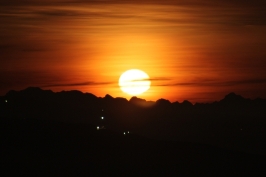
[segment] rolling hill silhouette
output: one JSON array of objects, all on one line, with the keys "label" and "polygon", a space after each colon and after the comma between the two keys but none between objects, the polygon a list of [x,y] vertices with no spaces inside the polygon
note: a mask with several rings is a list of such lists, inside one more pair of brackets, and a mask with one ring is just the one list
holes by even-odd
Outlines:
[{"label": "rolling hill silhouette", "polygon": [[[41,173],[48,175],[76,175],[88,174],[105,175],[118,173],[122,175],[130,174],[137,175],[147,174],[155,176],[185,174],[197,175],[201,173],[206,174],[248,174],[252,175],[265,174],[266,135],[265,131],[266,123],[266,99],[247,99],[233,93],[226,95],[222,100],[212,103],[199,103],[193,104],[186,100],[182,103],[176,102],[172,103],[164,99],[160,99],[155,102],[148,101],[133,96],[129,101],[123,98],[117,98],[107,95],[103,98],[99,98],[92,94],[78,91],[64,91],[55,93],[51,91],[33,87],[19,91],[10,91],[4,96],[0,97],[1,113],[0,111],[2,136],[1,141],[3,146],[2,161],[7,172],[11,171],[17,174],[37,174]],[[105,129],[97,130],[97,127],[103,125]]]}]

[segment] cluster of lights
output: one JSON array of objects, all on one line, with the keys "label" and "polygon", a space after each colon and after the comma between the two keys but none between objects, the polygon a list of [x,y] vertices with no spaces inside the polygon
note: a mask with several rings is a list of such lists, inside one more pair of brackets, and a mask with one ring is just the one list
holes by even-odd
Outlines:
[{"label": "cluster of lights", "polygon": [[[101,126],[97,126],[96,128],[97,130],[104,129],[106,128],[103,126],[99,127]],[[104,116],[101,116],[100,119],[103,120],[104,120]],[[103,109],[100,111],[105,111]]]},{"label": "cluster of lights", "polygon": [[128,131],[127,132],[123,132],[124,135],[131,133]]}]

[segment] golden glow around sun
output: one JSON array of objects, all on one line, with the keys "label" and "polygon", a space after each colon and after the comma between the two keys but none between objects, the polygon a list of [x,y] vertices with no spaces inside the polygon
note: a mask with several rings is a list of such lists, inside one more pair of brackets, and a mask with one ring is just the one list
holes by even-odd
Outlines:
[{"label": "golden glow around sun", "polygon": [[130,69],[132,70],[128,70],[121,75],[119,79],[119,85],[122,91],[128,94],[135,96],[141,94],[149,89],[150,87],[151,81],[150,83],[149,77],[146,73],[140,70],[136,69]]}]

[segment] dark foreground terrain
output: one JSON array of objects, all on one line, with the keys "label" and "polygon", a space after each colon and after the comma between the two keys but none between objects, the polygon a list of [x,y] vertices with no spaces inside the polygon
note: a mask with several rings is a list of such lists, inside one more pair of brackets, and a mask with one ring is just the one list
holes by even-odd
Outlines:
[{"label": "dark foreground terrain", "polygon": [[148,101],[135,97],[128,100],[107,95],[103,99],[91,94],[78,91],[70,91],[54,92],[34,87],[30,87],[24,90],[8,92],[5,96],[0,96],[1,164],[1,176],[43,176],[150,176],[198,176],[203,175],[218,176],[266,176],[266,100],[258,98],[253,100],[245,98],[234,93],[229,94],[219,101],[211,103],[199,103],[193,104],[186,100],[181,103],[177,102],[172,103],[164,99],[160,99],[155,102]]},{"label": "dark foreground terrain", "polygon": [[121,176],[168,176],[187,175],[191,176],[208,175],[218,176],[216,175],[231,176],[241,175],[250,176],[266,176],[266,160],[265,156],[248,154],[224,149],[196,143],[192,143],[165,141],[157,141],[144,138],[138,136],[130,133],[125,135],[105,129],[97,131],[95,127],[87,124],[72,124],[53,121],[31,119],[1,118],[1,144],[2,148],[1,153],[1,174],[9,175],[14,174],[17,176],[84,176],[108,176],[112,175]]}]

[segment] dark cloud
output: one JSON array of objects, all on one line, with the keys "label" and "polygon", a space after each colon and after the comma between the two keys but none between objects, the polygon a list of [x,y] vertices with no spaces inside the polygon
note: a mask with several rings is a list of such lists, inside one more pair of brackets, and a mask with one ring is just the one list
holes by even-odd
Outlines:
[{"label": "dark cloud", "polygon": [[[72,83],[55,84],[50,84],[42,86],[40,87],[54,87],[71,86],[87,86],[104,85],[111,85],[116,84],[116,85],[119,83],[115,82],[99,82],[90,81],[86,82]],[[171,79],[165,78],[154,78],[152,79],[139,79],[138,80],[136,79],[131,81],[168,81]]]},{"label": "dark cloud", "polygon": [[103,85],[107,85],[118,84],[114,82],[95,82],[91,81],[89,82],[85,82],[75,83],[71,83],[55,84],[51,84],[42,86],[40,86],[44,88],[45,87],[55,87],[70,86],[88,86]]},{"label": "dark cloud", "polygon": [[19,5],[23,6],[32,5],[48,5],[55,4],[53,5],[59,4],[57,5],[64,4],[89,4],[87,5],[94,4],[104,4],[102,5],[111,4],[154,4],[167,5],[198,6],[227,6],[248,7],[258,7],[265,8],[266,1],[262,0],[244,0],[246,1],[240,0],[206,0],[202,1],[198,0],[163,0],[165,1],[157,0],[1,0],[0,5],[5,6],[9,5],[11,6],[15,6]]},{"label": "dark cloud", "polygon": [[202,1],[198,0],[163,0],[165,1],[157,0],[66,0],[63,2],[76,3],[98,3],[102,4],[115,3],[121,3],[140,4],[155,4],[182,5],[213,5],[217,4],[222,5],[220,4],[236,5],[241,6],[246,5],[250,5],[265,4],[265,1],[263,0],[248,0],[244,1],[240,0],[222,0],[224,1],[216,0],[206,0]]},{"label": "dark cloud", "polygon": [[224,83],[224,85],[233,85],[231,86],[236,85],[253,84],[266,84],[266,78],[262,79],[250,79],[244,80],[230,81]]},{"label": "dark cloud", "polygon": [[164,77],[155,77],[148,79],[151,81],[167,81],[174,80],[172,78]]},{"label": "dark cloud", "polygon": [[208,87],[231,86],[244,85],[261,84],[266,84],[266,78],[261,78],[263,79],[253,79],[241,80],[223,81],[205,81],[203,80],[191,82],[186,82],[168,83],[163,84],[157,83],[159,84],[152,84],[155,86],[198,86]]},{"label": "dark cloud", "polygon": [[57,4],[61,3],[65,0],[60,1],[62,0],[1,0],[0,2],[0,6],[4,7],[5,6],[23,6],[36,5],[40,6],[42,5]]},{"label": "dark cloud", "polygon": [[[224,86],[230,86],[243,85],[248,84],[246,85],[255,84],[266,84],[266,78],[264,79],[252,79],[242,80],[226,81],[222,82],[222,81],[207,80],[207,79],[199,81],[191,82],[187,82],[167,83],[159,83],[156,81],[168,81],[173,79],[163,78],[159,78],[161,79],[147,79],[147,80],[151,81],[155,81],[155,83],[152,83],[152,86],[205,86],[209,87]],[[91,81],[87,82],[73,83],[53,84],[50,84],[42,86],[41,87],[53,87],[72,86],[85,86],[112,85],[114,84],[117,85],[117,82],[98,82]],[[132,80],[135,81],[146,81],[146,79],[142,79],[143,80]],[[173,82],[175,81],[170,81]]]},{"label": "dark cloud", "polygon": [[68,10],[52,9],[49,9],[45,10],[35,11],[35,14],[43,16],[53,16],[57,17],[64,16],[80,16],[87,15],[87,14],[74,10]]}]

